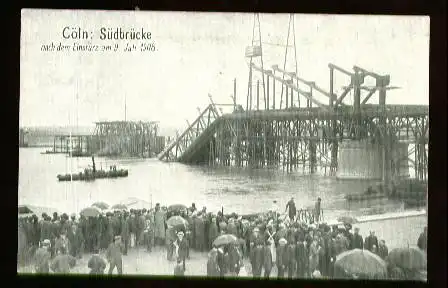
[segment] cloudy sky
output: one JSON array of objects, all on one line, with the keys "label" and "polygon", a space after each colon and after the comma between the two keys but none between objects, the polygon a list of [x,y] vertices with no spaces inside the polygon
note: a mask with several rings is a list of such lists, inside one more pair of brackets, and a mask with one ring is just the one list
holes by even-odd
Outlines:
[{"label": "cloudy sky", "polygon": [[[245,106],[249,71],[248,60],[244,54],[245,48],[251,44],[254,14],[230,13],[133,12],[32,10],[22,10],[20,126],[74,125],[85,126],[97,121],[123,120],[126,97],[128,120],[159,121],[162,127],[184,127],[187,118],[191,123],[197,115],[196,107],[204,108],[209,104],[208,93],[212,94],[215,103],[231,103],[230,96],[233,92],[233,79],[237,78],[237,101]],[[334,63],[348,70],[355,65],[380,73],[391,74],[391,85],[403,87],[388,93],[387,103],[392,104],[428,104],[429,76],[429,17],[305,15],[298,14],[294,16],[298,74],[302,77],[313,81],[325,89],[329,88],[328,63]],[[151,31],[157,52],[123,52],[124,46],[132,41],[118,40],[102,41],[98,38],[101,27],[143,30]],[[260,14],[261,34],[263,42],[285,45],[288,32],[289,14]],[[57,45],[90,44],[119,44],[118,52],[41,52],[42,45],[53,43]],[[283,66],[285,47],[263,44],[264,67],[269,67],[275,64]],[[93,33],[93,39],[85,40],[62,39],[63,27],[79,27]],[[295,70],[294,50],[288,50],[287,70]],[[336,93],[348,80],[342,76],[337,76]],[[370,101],[377,103],[377,96]],[[294,41],[291,34],[290,43]]]}]

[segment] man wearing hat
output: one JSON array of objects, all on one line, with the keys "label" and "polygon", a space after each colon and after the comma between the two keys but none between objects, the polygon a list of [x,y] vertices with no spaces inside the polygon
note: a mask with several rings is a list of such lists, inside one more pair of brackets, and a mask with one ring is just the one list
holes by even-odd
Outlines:
[{"label": "man wearing hat", "polygon": [[177,239],[174,242],[174,246],[176,247],[177,251],[177,259],[181,261],[182,261],[182,263],[184,271],[186,270],[185,263],[188,251],[188,245],[187,240],[183,237],[185,236],[183,231],[178,231],[177,235]]},{"label": "man wearing hat", "polygon": [[107,261],[110,263],[109,270],[108,274],[111,275],[114,269],[117,268],[118,274],[123,274],[122,257],[122,252],[121,252],[124,248],[121,242],[121,236],[115,236],[114,238],[114,242],[110,244],[107,250],[106,255]]},{"label": "man wearing hat", "polygon": [[359,233],[359,227],[355,227],[354,230],[354,234],[353,234],[350,248],[353,249],[363,249],[363,238]]},{"label": "man wearing hat", "polygon": [[286,207],[285,212],[288,211],[288,214],[291,221],[293,221],[296,215],[297,210],[296,207],[293,196],[287,204]]},{"label": "man wearing hat", "polygon": [[106,267],[106,263],[104,259],[99,255],[99,249],[95,248],[92,257],[89,259],[88,264],[88,268],[91,269],[89,273],[90,274],[96,275],[100,275],[104,274],[104,271]]},{"label": "man wearing hat", "polygon": [[49,273],[49,269],[50,261],[51,257],[49,249],[50,247],[50,240],[46,239],[42,241],[41,246],[35,253],[35,272],[39,274],[45,274]]},{"label": "man wearing hat", "polygon": [[70,245],[70,255],[79,259],[81,259],[82,255],[81,250],[84,240],[83,234],[81,229],[82,228],[77,225],[72,225],[71,229],[68,232],[67,237],[69,241]]},{"label": "man wearing hat", "polygon": [[277,247],[276,256],[277,260],[276,263],[278,271],[278,278],[283,278],[285,269],[286,269],[289,258],[287,252],[286,246],[287,242],[285,238],[281,238],[278,242],[279,242],[279,246]]},{"label": "man wearing hat", "polygon": [[376,236],[374,231],[370,231],[370,235],[365,239],[364,248],[372,252],[374,244],[377,248],[378,246],[378,240]]}]

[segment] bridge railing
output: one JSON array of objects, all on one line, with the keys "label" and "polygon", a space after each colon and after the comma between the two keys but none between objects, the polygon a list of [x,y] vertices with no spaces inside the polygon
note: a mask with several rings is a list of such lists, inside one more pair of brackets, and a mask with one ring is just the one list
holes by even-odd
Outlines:
[{"label": "bridge railing", "polygon": [[196,138],[200,135],[217,119],[221,116],[215,104],[209,104],[200,114],[193,123],[189,124],[186,130],[181,134],[176,136],[176,138],[171,141],[162,152],[158,154],[158,159],[164,161],[172,162],[177,160],[186,150]]}]

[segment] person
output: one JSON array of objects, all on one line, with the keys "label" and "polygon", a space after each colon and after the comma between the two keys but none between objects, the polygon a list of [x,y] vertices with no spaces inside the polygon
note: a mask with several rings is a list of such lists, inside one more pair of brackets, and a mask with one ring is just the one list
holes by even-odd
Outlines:
[{"label": "person", "polygon": [[297,267],[297,277],[300,278],[304,278],[307,273],[306,268],[307,270],[308,257],[308,253],[307,249],[306,244],[303,240],[304,237],[299,237],[296,247],[296,254],[295,252],[296,257]]},{"label": "person", "polygon": [[296,207],[293,196],[292,198],[291,196],[290,202],[289,200],[286,206],[285,212],[288,211],[289,217],[292,222],[294,218],[295,218],[297,210],[296,211]]},{"label": "person", "polygon": [[273,243],[273,239],[271,240],[266,242],[264,249],[263,264],[264,272],[264,276],[265,278],[269,278],[273,265],[273,260],[271,248],[271,243]]},{"label": "person", "polygon": [[385,243],[385,240],[380,240],[378,250],[378,256],[380,256],[384,261],[388,255],[388,248]]},{"label": "person", "polygon": [[315,223],[319,223],[321,214],[321,199],[319,196],[316,203],[315,202],[314,217],[314,221]]},{"label": "person", "polygon": [[278,271],[278,278],[282,278],[284,277],[284,273],[288,259],[287,249],[286,248],[287,240],[283,238],[282,238],[278,241],[279,245],[276,252],[277,256],[276,263]]},{"label": "person", "polygon": [[174,276],[184,276],[185,269],[181,259],[179,257],[177,260],[177,264],[175,266],[174,272]]},{"label": "person", "polygon": [[72,225],[71,229],[68,232],[67,238],[68,238],[70,245],[70,255],[79,259],[81,259],[82,255],[81,251],[82,245],[84,241],[84,237],[83,237],[81,228],[77,225]]},{"label": "person", "polygon": [[372,252],[374,244],[377,248],[378,246],[378,240],[376,236],[374,231],[370,231],[370,235],[365,239],[364,248]]},{"label": "person", "polygon": [[88,268],[91,269],[89,273],[89,274],[96,275],[100,275],[104,274],[104,271],[106,267],[106,263],[104,259],[99,255],[99,250],[96,248],[93,253],[94,253],[91,257],[88,262]]},{"label": "person", "polygon": [[144,239],[145,246],[147,250],[147,252],[151,252],[154,244],[154,233],[153,224],[150,220],[146,220],[145,222]]},{"label": "person", "polygon": [[215,277],[219,277],[220,273],[220,270],[218,264],[218,249],[215,247],[214,246],[208,254],[207,267],[207,276]]},{"label": "person", "polygon": [[125,213],[122,218],[121,223],[121,235],[120,240],[122,244],[123,242],[124,248],[123,254],[126,255],[127,255],[130,239],[130,230],[129,223],[127,219],[127,213]]},{"label": "person", "polygon": [[264,250],[261,241],[257,243],[256,243],[254,248],[251,251],[251,257],[252,273],[254,278],[257,278],[261,276],[261,272],[263,267],[264,261],[263,262]]},{"label": "person", "polygon": [[49,269],[50,261],[51,257],[49,249],[51,241],[47,239],[44,239],[40,248],[38,248],[35,254],[35,272],[39,274],[47,274],[49,273]]},{"label": "person", "polygon": [[426,252],[427,252],[427,225],[426,227],[425,225],[424,230],[420,235],[417,242],[417,246],[422,250]]},{"label": "person", "polygon": [[65,231],[61,231],[59,238],[56,239],[55,244],[55,250],[62,248],[65,250],[63,251],[69,251],[69,245],[70,247],[69,241],[66,236],[66,235]]},{"label": "person", "polygon": [[114,238],[114,242],[110,244],[106,253],[106,257],[110,265],[108,274],[111,275],[116,266],[119,275],[123,274],[122,259],[122,255],[123,245],[121,242],[121,236],[115,236]]},{"label": "person", "polygon": [[186,270],[185,263],[187,254],[188,246],[187,240],[184,238],[184,234],[183,231],[179,231],[177,234],[177,238],[174,243],[175,246],[177,250],[177,257],[178,261],[180,259],[182,263],[184,271]]},{"label": "person", "polygon": [[75,266],[76,262],[76,258],[66,254],[66,249],[62,247],[61,247],[56,250],[56,252],[57,256],[54,258],[52,262],[50,267],[53,272],[58,273],[67,274],[70,272],[70,268]]},{"label": "person", "polygon": [[354,233],[352,237],[352,240],[350,244],[350,249],[363,249],[363,238],[359,233],[359,227],[355,227],[354,229]]}]

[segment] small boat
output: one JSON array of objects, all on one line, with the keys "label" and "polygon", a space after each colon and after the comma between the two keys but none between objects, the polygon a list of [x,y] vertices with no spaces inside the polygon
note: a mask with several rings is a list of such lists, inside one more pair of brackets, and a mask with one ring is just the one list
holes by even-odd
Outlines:
[{"label": "small boat", "polygon": [[95,161],[92,155],[92,162],[93,164],[92,169],[85,169],[84,173],[82,172],[75,174],[56,175],[59,181],[91,181],[96,179],[113,178],[128,177],[128,169],[116,169],[116,166],[111,166],[111,169],[108,171],[100,170],[96,170]]},{"label": "small boat", "polygon": [[115,170],[107,171],[101,170],[93,172],[92,170],[86,170],[89,172],[81,172],[77,174],[73,174],[57,175],[58,180],[61,181],[89,181],[97,179],[112,178],[127,177],[128,175],[128,170],[122,169],[118,169],[120,170]]}]

